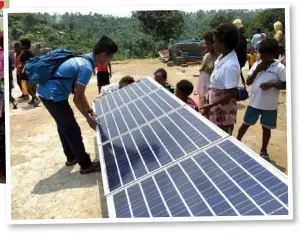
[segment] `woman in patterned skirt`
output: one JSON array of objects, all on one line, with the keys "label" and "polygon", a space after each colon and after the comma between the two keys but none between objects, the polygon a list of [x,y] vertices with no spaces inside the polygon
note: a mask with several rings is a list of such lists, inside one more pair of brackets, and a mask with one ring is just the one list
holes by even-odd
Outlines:
[{"label": "woman in patterned skirt", "polygon": [[211,75],[209,90],[209,104],[200,109],[201,113],[209,118],[209,120],[229,134],[232,134],[236,122],[237,110],[237,104],[236,99],[238,84],[240,73],[240,67],[235,50],[239,42],[239,32],[236,26],[232,24],[220,24],[214,31],[214,46],[216,51],[221,54],[216,61],[214,70]]}]

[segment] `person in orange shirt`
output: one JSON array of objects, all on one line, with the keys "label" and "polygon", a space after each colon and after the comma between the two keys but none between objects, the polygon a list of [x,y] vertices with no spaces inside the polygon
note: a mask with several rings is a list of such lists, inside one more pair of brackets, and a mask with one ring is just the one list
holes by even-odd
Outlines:
[{"label": "person in orange shirt", "polygon": [[249,69],[251,69],[251,68],[256,61],[257,53],[256,53],[254,48],[251,48],[250,52],[251,53],[247,54],[247,58],[249,63]]},{"label": "person in orange shirt", "polygon": [[[97,66],[97,77],[98,93],[102,92],[101,91],[102,86],[105,86],[110,84],[110,79],[112,76],[111,64],[110,63],[107,65],[103,66],[99,64]],[[108,70],[109,67],[109,72]]]}]

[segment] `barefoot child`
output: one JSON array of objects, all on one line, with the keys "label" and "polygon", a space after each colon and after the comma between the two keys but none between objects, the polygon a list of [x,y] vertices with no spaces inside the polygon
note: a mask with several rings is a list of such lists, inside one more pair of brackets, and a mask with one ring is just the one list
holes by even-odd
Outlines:
[{"label": "barefoot child", "polygon": [[200,70],[196,93],[197,94],[199,95],[198,107],[201,108],[207,103],[207,97],[208,89],[210,82],[210,77],[214,69],[214,64],[218,57],[218,53],[215,50],[213,45],[214,43],[213,39],[214,35],[215,34],[211,31],[205,33],[204,37],[206,49],[207,52],[203,58]]},{"label": "barefoot child", "polygon": [[274,39],[267,38],[262,41],[259,46],[259,51],[261,60],[255,63],[250,71],[248,72],[247,85],[252,85],[250,101],[244,116],[244,122],[239,130],[237,138],[240,141],[250,126],[255,124],[258,120],[259,116],[261,116],[260,121],[263,130],[262,145],[260,155],[263,159],[269,160],[269,155],[267,152],[267,148],[271,135],[271,130],[276,128],[279,93],[281,89],[286,89],[286,70],[284,65],[278,60],[274,59],[275,56],[278,51],[278,42]]},{"label": "barefoot child", "polygon": [[175,95],[180,99],[186,103],[191,107],[197,111],[198,111],[198,107],[196,103],[193,99],[189,97],[192,93],[194,88],[193,84],[190,81],[186,80],[181,80],[176,84],[176,88]]}]

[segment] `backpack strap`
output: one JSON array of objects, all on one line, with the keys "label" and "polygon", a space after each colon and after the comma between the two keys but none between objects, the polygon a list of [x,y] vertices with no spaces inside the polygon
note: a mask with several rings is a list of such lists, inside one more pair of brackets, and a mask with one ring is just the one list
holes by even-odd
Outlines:
[{"label": "backpack strap", "polygon": [[242,83],[245,89],[246,89],[246,85],[244,77],[242,73],[242,71],[240,71],[240,75],[241,77]]}]

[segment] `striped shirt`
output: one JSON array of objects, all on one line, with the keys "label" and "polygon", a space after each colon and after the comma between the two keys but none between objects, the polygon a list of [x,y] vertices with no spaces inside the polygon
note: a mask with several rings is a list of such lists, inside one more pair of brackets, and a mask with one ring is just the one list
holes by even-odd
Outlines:
[{"label": "striped shirt", "polygon": [[[69,95],[73,92],[72,88],[74,80],[69,78],[75,78],[77,83],[84,86],[87,86],[94,72],[94,67],[88,59],[81,57],[76,57],[67,60],[63,64],[59,66],[54,76],[68,78],[65,80],[50,80],[44,85],[40,85],[37,91],[40,96],[46,99],[51,99],[56,102],[63,100],[68,99]],[[95,61],[93,55],[90,52],[88,55],[94,63]]]}]

